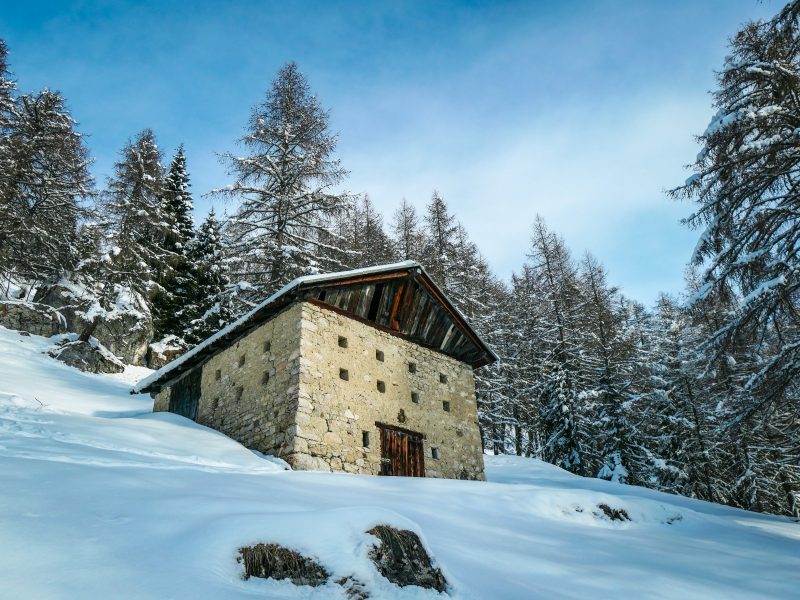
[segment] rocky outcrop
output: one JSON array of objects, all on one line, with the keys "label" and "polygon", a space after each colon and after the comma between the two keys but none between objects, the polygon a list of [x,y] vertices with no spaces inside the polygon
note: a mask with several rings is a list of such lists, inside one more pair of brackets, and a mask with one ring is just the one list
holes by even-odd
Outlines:
[{"label": "rocky outcrop", "polygon": [[85,342],[77,340],[66,342],[49,351],[50,356],[70,366],[77,368],[82,371],[94,373],[118,373],[124,371],[125,366],[121,361],[95,340]]},{"label": "rocky outcrop", "polygon": [[170,335],[157,342],[154,342],[149,345],[146,362],[146,366],[152,369],[156,370],[171,362],[186,352],[189,347],[185,341],[173,335]]},{"label": "rocky outcrop", "polygon": [[53,308],[44,304],[15,301],[2,301],[0,305],[0,325],[6,328],[30,333],[35,335],[50,336],[66,332],[67,328],[65,319]]},{"label": "rocky outcrop", "polygon": [[153,320],[147,304],[139,294],[122,286],[115,286],[113,303],[109,309],[100,306],[94,294],[82,287],[65,281],[55,284],[40,288],[35,297],[36,302],[54,307],[64,317],[67,331],[82,333],[94,318],[98,318],[98,323],[91,333],[104,346],[127,364],[144,364],[153,335]]}]

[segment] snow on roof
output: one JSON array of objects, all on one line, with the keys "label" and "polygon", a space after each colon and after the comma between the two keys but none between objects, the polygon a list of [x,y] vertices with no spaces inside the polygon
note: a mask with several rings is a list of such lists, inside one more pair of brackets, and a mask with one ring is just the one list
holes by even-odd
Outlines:
[{"label": "snow on roof", "polygon": [[318,283],[337,279],[371,274],[408,268],[418,268],[424,270],[417,261],[408,260],[400,262],[332,273],[302,276],[293,280],[263,301],[244,315],[191,349],[187,352],[140,381],[132,388],[131,393],[141,393],[168,373],[205,349],[227,334],[243,325],[260,310],[274,302],[292,290],[303,284]]}]

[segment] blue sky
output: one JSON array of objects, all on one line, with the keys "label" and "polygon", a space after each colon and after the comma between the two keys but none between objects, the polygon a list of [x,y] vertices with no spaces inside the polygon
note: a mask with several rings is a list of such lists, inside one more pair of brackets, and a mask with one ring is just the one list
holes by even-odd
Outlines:
[{"label": "blue sky", "polygon": [[147,126],[154,129],[168,160],[179,143],[185,143],[199,217],[214,203],[218,211],[232,208],[200,195],[229,181],[216,153],[236,150],[251,106],[261,99],[279,66],[295,59],[331,115],[331,128],[339,133],[339,156],[350,173],[347,189],[368,194],[388,218],[403,196],[422,210],[434,188],[440,191],[500,275],[507,278],[524,261],[531,223],[538,212],[578,255],[589,249],[608,267],[611,281],[635,298],[650,304],[659,291],[680,292],[682,273],[698,235],[678,224],[692,206],[667,200],[664,190],[681,183],[687,175],[683,167],[698,151],[692,136],[703,131],[712,113],[709,94],[726,52],[726,41],[744,21],[772,16],[783,4],[774,0],[505,2],[49,2],[0,0],[0,35],[9,43],[11,66],[22,92],[47,87],[63,91],[96,160],[93,172],[103,182],[126,139]]}]

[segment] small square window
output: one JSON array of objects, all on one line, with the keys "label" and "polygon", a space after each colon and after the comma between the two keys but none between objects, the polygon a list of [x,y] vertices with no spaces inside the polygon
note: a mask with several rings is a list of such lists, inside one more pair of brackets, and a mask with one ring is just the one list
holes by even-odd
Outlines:
[{"label": "small square window", "polygon": [[377,390],[382,393],[385,393],[386,389],[386,387],[385,382],[378,380],[377,383]]},{"label": "small square window", "polygon": [[215,379],[216,381],[220,381],[221,379],[221,370],[219,369],[218,368],[215,372]]},{"label": "small square window", "polygon": [[409,373],[413,373],[412,374],[417,372],[417,364],[414,362],[409,362],[408,365],[408,369]]},{"label": "small square window", "polygon": [[263,346],[263,350],[265,353],[271,351],[271,342],[272,341],[268,340],[264,342]]},{"label": "small square window", "polygon": [[440,373],[439,376],[440,383],[442,383],[444,384],[448,383],[448,377],[446,374],[442,373]]},{"label": "small square window", "polygon": [[340,369],[339,371],[339,375],[340,379],[347,381],[349,380],[349,373],[347,369]]},{"label": "small square window", "polygon": [[431,454],[432,458],[438,460],[440,457],[439,449],[435,447],[431,447]]},{"label": "small square window", "polygon": [[348,346],[348,342],[347,338],[343,336],[339,336],[338,339],[338,346],[342,348],[347,348]]},{"label": "small square window", "polygon": [[370,444],[370,435],[368,431],[363,431],[362,434],[362,446],[365,448],[369,448]]},{"label": "small square window", "polygon": [[416,392],[412,392],[411,395],[411,401],[416,404],[419,404],[419,394]]},{"label": "small square window", "polygon": [[442,406],[444,411],[449,412],[450,412],[450,402],[448,401],[443,401]]},{"label": "small square window", "polygon": [[380,350],[376,350],[376,360],[381,361],[379,362],[384,362],[384,352]]},{"label": "small square window", "polygon": [[262,376],[262,384],[267,385],[270,379],[270,375],[269,371],[265,371]]},{"label": "small square window", "polygon": [[238,363],[239,367],[241,367],[245,365],[246,359],[245,355],[241,355],[239,358]]}]

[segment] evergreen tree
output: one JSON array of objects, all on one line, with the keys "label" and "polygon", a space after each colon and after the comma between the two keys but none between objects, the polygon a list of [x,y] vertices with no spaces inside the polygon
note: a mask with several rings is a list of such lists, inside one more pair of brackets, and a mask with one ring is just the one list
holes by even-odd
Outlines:
[{"label": "evergreen tree", "polygon": [[162,212],[166,219],[167,228],[164,240],[164,249],[167,254],[164,260],[164,266],[158,276],[159,289],[153,300],[152,309],[154,319],[155,339],[161,339],[169,334],[180,337],[188,325],[180,318],[181,310],[187,300],[186,295],[192,268],[187,252],[194,233],[192,215],[193,205],[183,146],[181,145],[172,161],[164,182],[162,202]]},{"label": "evergreen tree", "polygon": [[231,240],[231,254],[235,276],[251,284],[255,295],[261,297],[300,275],[337,265],[321,263],[319,258],[336,249],[324,245],[325,237],[332,235],[328,217],[348,206],[348,195],[333,193],[333,187],[344,179],[347,173],[333,157],[337,137],[328,131],[328,114],[321,106],[295,63],[289,63],[280,69],[265,100],[253,109],[243,142],[249,153],[245,156],[224,155],[236,182],[218,192],[241,201],[231,218],[228,230]]},{"label": "evergreen tree", "polygon": [[180,322],[187,324],[180,336],[194,346],[234,320],[230,298],[228,294],[229,284],[225,271],[224,256],[220,225],[213,208],[197,231],[196,235],[188,244],[187,256],[190,269],[185,291],[185,306],[178,314]]},{"label": "evergreen tree", "polygon": [[164,179],[161,153],[157,146],[154,134],[150,129],[145,129],[121,150],[121,159],[114,165],[114,175],[109,179],[103,207],[108,229],[108,281],[129,287],[147,297],[158,289],[157,280],[169,271],[168,259],[173,255],[166,247],[166,240],[171,228],[163,207]]}]

